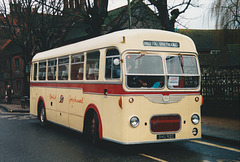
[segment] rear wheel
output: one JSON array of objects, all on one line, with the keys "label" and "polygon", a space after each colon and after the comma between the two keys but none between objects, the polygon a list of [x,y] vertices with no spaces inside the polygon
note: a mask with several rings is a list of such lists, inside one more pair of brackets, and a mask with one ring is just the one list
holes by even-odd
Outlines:
[{"label": "rear wheel", "polygon": [[39,110],[40,115],[39,113],[39,118],[41,125],[41,126],[45,126],[47,121],[46,122],[46,117],[45,108],[43,104],[41,103],[39,108],[40,112]]}]

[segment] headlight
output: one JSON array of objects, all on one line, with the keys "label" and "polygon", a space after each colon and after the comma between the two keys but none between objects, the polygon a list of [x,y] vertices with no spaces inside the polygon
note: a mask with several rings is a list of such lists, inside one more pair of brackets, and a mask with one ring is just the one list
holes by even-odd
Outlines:
[{"label": "headlight", "polygon": [[199,116],[197,114],[193,114],[191,118],[192,123],[196,125],[197,124],[199,123]]},{"label": "headlight", "polygon": [[131,117],[130,121],[130,125],[135,128],[136,127],[139,125],[139,121],[138,117],[134,116],[132,117]]}]

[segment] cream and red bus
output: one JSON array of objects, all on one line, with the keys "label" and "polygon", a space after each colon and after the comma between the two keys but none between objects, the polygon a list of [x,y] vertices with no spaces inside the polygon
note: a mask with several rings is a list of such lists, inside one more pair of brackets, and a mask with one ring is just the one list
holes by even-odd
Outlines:
[{"label": "cream and red bus", "polygon": [[65,126],[83,133],[94,143],[101,139],[107,140],[123,144],[158,143],[201,138],[201,124],[200,107],[202,103],[202,97],[200,93],[200,71],[197,51],[193,42],[189,37],[176,33],[159,30],[147,29],[129,29],[108,34],[87,40],[39,53],[35,55],[32,61],[31,71],[30,96],[30,113],[38,117],[42,126],[48,121]]}]

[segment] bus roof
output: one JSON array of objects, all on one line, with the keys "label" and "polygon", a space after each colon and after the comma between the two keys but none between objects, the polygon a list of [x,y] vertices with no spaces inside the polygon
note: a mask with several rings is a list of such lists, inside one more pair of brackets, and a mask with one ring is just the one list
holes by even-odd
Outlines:
[{"label": "bus roof", "polygon": [[127,29],[125,30],[119,31],[97,37],[83,41],[68,45],[42,52],[38,53],[34,56],[32,61],[35,61],[47,59],[63,56],[71,54],[75,54],[83,52],[90,51],[103,48],[112,47],[116,47],[122,52],[128,49],[135,50],[150,50],[176,52],[192,52],[197,53],[195,45],[192,40],[188,37],[184,35],[177,33],[167,31],[152,29]]}]

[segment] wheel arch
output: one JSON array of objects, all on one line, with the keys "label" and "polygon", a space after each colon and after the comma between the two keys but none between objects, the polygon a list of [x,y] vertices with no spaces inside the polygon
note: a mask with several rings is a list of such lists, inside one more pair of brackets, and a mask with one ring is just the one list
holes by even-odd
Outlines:
[{"label": "wheel arch", "polygon": [[45,113],[45,117],[47,120],[46,109],[45,102],[42,96],[40,96],[38,100],[37,109],[37,115],[39,120],[40,116],[40,104],[43,104],[44,105]]},{"label": "wheel arch", "polygon": [[99,124],[99,129],[98,127],[99,135],[99,139],[102,139],[102,122],[100,114],[98,109],[96,105],[94,104],[89,104],[86,109],[84,115],[84,122],[83,127],[84,125],[83,132],[85,128],[85,122],[86,122],[89,115],[91,115],[91,113],[96,112],[98,118]]}]

